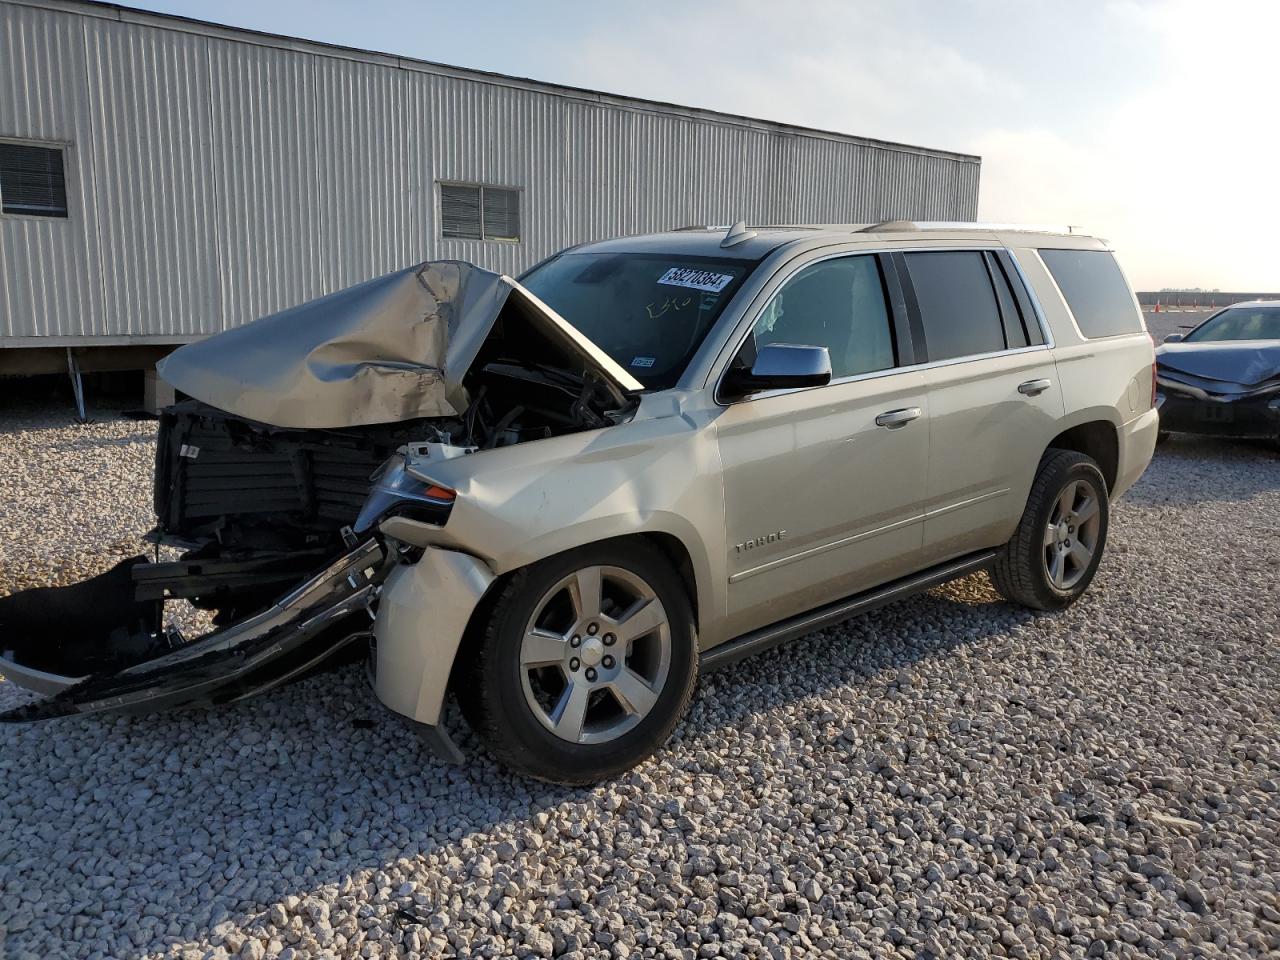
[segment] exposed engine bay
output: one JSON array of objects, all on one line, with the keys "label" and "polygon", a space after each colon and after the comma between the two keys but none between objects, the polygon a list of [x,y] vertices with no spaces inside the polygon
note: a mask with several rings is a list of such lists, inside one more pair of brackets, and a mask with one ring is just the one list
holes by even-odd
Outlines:
[{"label": "exposed engine bay", "polygon": [[[454,492],[438,490],[414,467],[426,457],[482,456],[486,450],[611,426],[630,418],[637,404],[634,386],[573,329],[509,280],[462,264],[427,264],[395,275],[395,312],[417,333],[434,322],[424,357],[387,358],[405,348],[388,313],[387,279],[364,284],[375,320],[364,326],[348,316],[362,301],[339,293],[341,315],[327,298],[291,311],[292,323],[280,326],[280,314],[175,352],[178,386],[203,392],[162,411],[157,442],[154,496],[156,557],[131,557],[99,577],[67,587],[37,589],[0,599],[0,672],[53,698],[0,716],[17,721],[106,709],[142,709],[238,699],[308,671],[367,636],[380,585],[395,564],[412,561],[412,551],[385,543],[376,526],[388,512],[410,510],[416,519],[445,524]],[[292,402],[273,424],[207,401],[225,399],[254,411],[273,409],[273,391],[247,380],[235,364],[255,347],[250,335],[260,323],[264,349],[285,359],[264,365],[264,383],[294,362],[295,380],[277,392]],[[181,600],[213,613],[214,633],[188,640],[166,623],[165,603]],[[369,413],[392,408],[441,410],[443,414],[368,424]],[[86,614],[51,631],[51,612],[63,607]],[[459,343],[467,350],[461,378],[447,374]],[[217,341],[235,336],[236,349],[219,356]],[[324,426],[298,425],[313,413],[331,420]],[[312,337],[292,349],[290,330]],[[161,546],[177,553],[177,559],[160,560]],[[351,423],[335,423],[349,403]]]}]

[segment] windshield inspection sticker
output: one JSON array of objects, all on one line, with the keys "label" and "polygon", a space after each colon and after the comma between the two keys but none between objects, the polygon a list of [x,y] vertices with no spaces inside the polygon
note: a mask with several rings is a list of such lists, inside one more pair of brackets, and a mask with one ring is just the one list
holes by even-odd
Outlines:
[{"label": "windshield inspection sticker", "polygon": [[714,272],[688,268],[673,267],[657,280],[659,284],[689,288],[717,293],[721,291],[733,280],[733,276]]},{"label": "windshield inspection sticker", "polygon": [[652,368],[655,363],[655,357],[635,356],[631,362],[630,366],[638,368]]}]

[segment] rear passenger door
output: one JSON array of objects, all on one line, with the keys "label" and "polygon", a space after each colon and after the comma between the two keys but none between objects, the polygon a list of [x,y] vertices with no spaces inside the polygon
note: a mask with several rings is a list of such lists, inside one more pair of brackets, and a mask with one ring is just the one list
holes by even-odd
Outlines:
[{"label": "rear passenger door", "polygon": [[902,278],[915,341],[923,347],[930,416],[930,444],[922,560],[928,565],[1009,540],[1027,500],[1042,451],[1056,434],[1064,409],[1054,360],[1036,312],[1010,254],[1002,249],[903,252],[894,256]]}]

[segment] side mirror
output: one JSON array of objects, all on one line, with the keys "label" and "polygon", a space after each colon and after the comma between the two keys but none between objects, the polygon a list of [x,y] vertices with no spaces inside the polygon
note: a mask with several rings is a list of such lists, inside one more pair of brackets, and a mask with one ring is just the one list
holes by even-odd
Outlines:
[{"label": "side mirror", "polygon": [[736,399],[767,390],[804,388],[825,385],[831,381],[831,366],[828,348],[821,346],[774,343],[761,346],[751,370],[733,369],[725,376],[722,389],[726,399]]},{"label": "side mirror", "polygon": [[1182,341],[1184,337],[1184,335],[1180,333],[1174,333],[1165,337],[1163,343],[1174,343]]}]

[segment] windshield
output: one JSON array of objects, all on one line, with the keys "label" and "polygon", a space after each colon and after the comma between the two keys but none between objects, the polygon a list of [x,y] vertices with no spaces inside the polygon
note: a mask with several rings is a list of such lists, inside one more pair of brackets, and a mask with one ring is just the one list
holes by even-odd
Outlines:
[{"label": "windshield", "polygon": [[1212,317],[1185,337],[1186,341],[1280,340],[1280,306],[1270,307],[1237,307],[1229,308]]},{"label": "windshield", "polygon": [[519,281],[651,390],[672,387],[733,295],[756,263],[749,261],[699,257],[606,253],[565,253],[534,268]]}]

